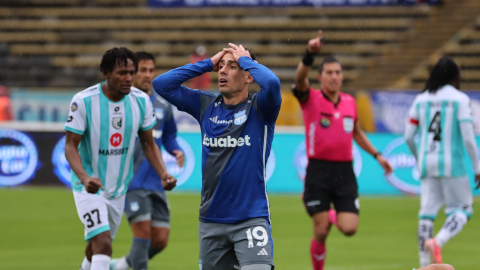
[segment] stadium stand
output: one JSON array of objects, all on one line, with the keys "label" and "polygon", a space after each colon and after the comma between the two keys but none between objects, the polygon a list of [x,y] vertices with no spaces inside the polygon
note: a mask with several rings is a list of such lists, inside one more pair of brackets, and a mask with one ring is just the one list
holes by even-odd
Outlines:
[{"label": "stadium stand", "polygon": [[[317,29],[325,30],[326,44],[320,57],[331,53],[340,58],[346,70],[346,88],[360,77],[363,70],[373,67],[387,55],[393,54],[407,32],[413,28],[418,20],[426,20],[432,8],[428,7],[308,8],[278,8],[272,9],[254,8],[153,9],[145,7],[145,1],[136,0],[122,1],[121,7],[108,0],[80,1],[22,0],[18,1],[3,1],[0,5],[0,33],[0,54],[4,56],[2,62],[10,64],[1,68],[0,80],[8,80],[8,84],[13,87],[81,88],[93,84],[99,80],[98,64],[102,53],[114,46],[126,46],[135,51],[144,50],[154,53],[158,60],[158,70],[163,71],[188,62],[188,56],[198,44],[206,44],[207,51],[212,54],[226,46],[226,42],[237,42],[251,48],[258,54],[260,61],[273,69],[282,81],[282,90],[289,90],[294,76],[294,72],[304,50],[306,42],[315,35]],[[311,79],[315,81],[315,73],[311,72]]]}]

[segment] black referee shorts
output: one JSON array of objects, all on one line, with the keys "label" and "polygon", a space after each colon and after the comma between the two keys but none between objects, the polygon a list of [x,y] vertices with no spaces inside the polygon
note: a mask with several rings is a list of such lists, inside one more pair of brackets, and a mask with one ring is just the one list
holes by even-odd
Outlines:
[{"label": "black referee shorts", "polygon": [[355,174],[353,170],[353,166],[352,162],[345,162],[325,161],[313,159],[309,159],[306,175],[304,195],[303,200],[307,211],[311,217],[316,213],[329,210],[332,202],[337,212],[349,212],[359,214],[358,187]]}]

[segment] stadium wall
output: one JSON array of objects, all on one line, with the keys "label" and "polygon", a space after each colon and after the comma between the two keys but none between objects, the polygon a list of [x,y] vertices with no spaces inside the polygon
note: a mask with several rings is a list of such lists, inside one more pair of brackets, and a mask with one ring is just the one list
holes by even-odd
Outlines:
[{"label": "stadium wall", "polygon": [[[4,124],[0,128],[0,187],[10,187],[28,185],[60,185],[69,186],[70,168],[64,154],[65,135],[63,131],[63,124],[42,124],[29,122],[21,124],[16,123]],[[382,150],[383,154],[391,163],[394,168],[394,174],[387,177],[383,175],[383,171],[374,158],[355,145],[353,152],[354,160],[354,170],[358,179],[360,195],[389,195],[418,194],[420,181],[418,177],[418,172],[415,168],[415,159],[410,153],[402,136],[398,134],[378,133],[371,133],[367,136],[377,148]],[[266,174],[267,188],[270,193],[301,193],[303,189],[303,182],[307,161],[303,128],[277,127],[272,147],[272,151],[267,163]],[[190,191],[199,192],[201,188],[201,137],[199,131],[180,129],[178,136],[179,143],[185,152],[186,159],[184,168],[177,167],[175,159],[163,150],[163,156],[168,169],[178,180],[178,185],[174,192]],[[468,163],[469,175],[473,177],[472,165]],[[474,186],[474,182],[472,177],[470,185]],[[480,190],[474,193],[480,196]],[[480,136],[477,141],[480,145]]]}]

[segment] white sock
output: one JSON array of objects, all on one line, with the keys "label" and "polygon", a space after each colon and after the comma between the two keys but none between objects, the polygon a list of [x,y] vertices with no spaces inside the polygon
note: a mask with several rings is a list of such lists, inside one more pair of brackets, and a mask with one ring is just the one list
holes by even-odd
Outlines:
[{"label": "white sock", "polygon": [[81,270],[90,270],[91,268],[91,262],[89,261],[88,260],[86,256],[83,261],[81,266]]},{"label": "white sock", "polygon": [[461,231],[466,223],[467,223],[468,219],[465,213],[461,212],[457,212],[449,216],[446,220],[442,228],[436,236],[435,235],[436,242],[439,247],[443,247],[447,242]]},{"label": "white sock", "polygon": [[116,269],[119,270],[128,270],[130,267],[126,259],[126,257],[122,257],[120,258],[119,258],[116,264]]},{"label": "white sock", "polygon": [[418,229],[418,233],[419,255],[421,268],[422,267],[428,266],[431,262],[430,253],[425,250],[424,245],[425,241],[433,237],[433,221],[428,219],[421,219],[419,222]]},{"label": "white sock", "polygon": [[109,270],[110,258],[110,256],[105,255],[101,254],[97,254],[92,256],[91,270]]}]

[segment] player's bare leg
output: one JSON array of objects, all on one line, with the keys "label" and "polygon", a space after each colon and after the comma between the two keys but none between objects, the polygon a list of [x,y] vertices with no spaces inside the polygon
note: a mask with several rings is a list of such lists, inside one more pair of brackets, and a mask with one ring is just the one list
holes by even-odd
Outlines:
[{"label": "player's bare leg", "polygon": [[358,224],[359,220],[358,214],[346,212],[337,213],[338,230],[339,229],[344,235],[349,236],[353,236],[356,232],[358,228]]},{"label": "player's bare leg", "polygon": [[86,254],[88,257],[89,248],[89,244],[91,247],[91,270],[108,270],[109,268],[110,259],[112,254],[111,236],[110,231],[105,231],[93,237],[87,245]]},{"label": "player's bare leg", "polygon": [[155,255],[159,253],[164,249],[165,249],[168,243],[169,233],[170,229],[169,228],[161,227],[152,227],[151,248],[150,246],[149,253],[149,259],[152,259]]},{"label": "player's bare leg", "polygon": [[329,220],[329,216],[328,211],[323,211],[318,213],[317,213],[312,216],[313,224],[314,236],[311,242],[310,251],[312,261],[313,269],[316,270],[323,270],[324,265],[325,261],[326,251],[325,244],[329,231],[331,227],[331,224]]}]

